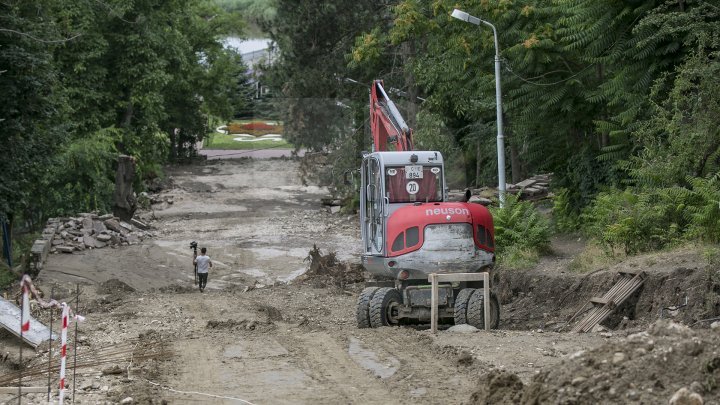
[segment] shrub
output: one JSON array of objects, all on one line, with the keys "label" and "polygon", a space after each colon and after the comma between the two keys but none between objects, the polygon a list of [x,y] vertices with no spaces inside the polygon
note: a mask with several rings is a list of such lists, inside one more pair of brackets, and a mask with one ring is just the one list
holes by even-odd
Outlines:
[{"label": "shrub", "polygon": [[623,191],[616,189],[601,193],[595,201],[585,212],[583,216],[587,223],[585,230],[589,235],[598,239],[604,246],[612,251],[617,248],[622,248],[628,254],[660,249],[683,240],[702,240],[714,243],[720,241],[720,182],[717,175],[709,179],[699,178],[688,178],[689,188],[679,186],[641,190],[629,188]]},{"label": "shrub", "polygon": [[500,259],[509,257],[518,252],[525,250],[523,257],[533,256],[526,251],[532,251],[540,253],[548,250],[549,246],[550,226],[548,220],[538,212],[532,203],[519,200],[518,196],[507,194],[504,208],[491,208],[495,229],[495,241],[496,251]]}]

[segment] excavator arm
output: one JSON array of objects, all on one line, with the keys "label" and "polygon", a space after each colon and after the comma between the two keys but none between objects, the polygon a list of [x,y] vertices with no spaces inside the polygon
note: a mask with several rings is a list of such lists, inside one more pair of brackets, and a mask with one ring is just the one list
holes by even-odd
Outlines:
[{"label": "excavator arm", "polygon": [[388,96],[383,87],[383,81],[379,80],[375,80],[372,85],[370,99],[370,119],[375,151],[379,152],[384,151],[389,151],[389,145],[394,145],[394,150],[399,151],[409,151],[413,150],[412,137],[412,131],[405,122],[396,106]]}]

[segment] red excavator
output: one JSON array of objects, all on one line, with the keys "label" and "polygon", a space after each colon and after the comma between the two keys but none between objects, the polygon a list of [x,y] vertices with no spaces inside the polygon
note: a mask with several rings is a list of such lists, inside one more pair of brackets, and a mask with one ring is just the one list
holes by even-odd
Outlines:
[{"label": "red excavator", "polygon": [[[370,98],[370,119],[375,151],[363,156],[361,171],[360,214],[363,247],[362,262],[365,269],[374,275],[375,280],[367,283],[358,300],[356,311],[358,328],[429,322],[430,318],[431,288],[427,277],[432,273],[464,273],[490,271],[494,262],[494,230],[492,216],[483,205],[464,202],[448,202],[443,157],[439,151],[413,151],[412,132],[383,88],[383,81],[377,80],[372,83]],[[483,330],[485,324],[483,286],[480,282],[441,283],[439,287],[438,318],[440,323],[469,324]],[[498,327],[500,306],[495,293],[490,294],[490,328]]]}]

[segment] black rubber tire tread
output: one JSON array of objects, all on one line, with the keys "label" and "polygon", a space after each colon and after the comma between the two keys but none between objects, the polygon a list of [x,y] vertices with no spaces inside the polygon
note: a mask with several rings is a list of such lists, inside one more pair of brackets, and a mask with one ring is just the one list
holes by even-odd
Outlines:
[{"label": "black rubber tire tread", "polygon": [[455,297],[454,308],[454,324],[457,325],[463,324],[467,324],[467,308],[470,297],[475,292],[475,288],[465,288],[460,290],[459,294]]},{"label": "black rubber tire tread", "polygon": [[[476,289],[468,301],[467,314],[467,323],[479,329],[484,329],[484,302],[483,289]],[[491,291],[490,296],[490,313],[492,322],[489,329],[497,329],[499,325],[500,315],[500,308],[499,301],[495,293]]]},{"label": "black rubber tire tread", "polygon": [[383,326],[392,326],[387,317],[387,307],[392,301],[402,304],[402,297],[400,293],[396,288],[384,287],[377,290],[370,301],[370,307],[369,311],[370,317],[370,323],[371,327],[375,328]]},{"label": "black rubber tire tread", "polygon": [[380,287],[366,287],[360,294],[357,303],[356,308],[356,312],[357,328],[370,328],[370,314],[369,316],[370,301],[375,293]]}]

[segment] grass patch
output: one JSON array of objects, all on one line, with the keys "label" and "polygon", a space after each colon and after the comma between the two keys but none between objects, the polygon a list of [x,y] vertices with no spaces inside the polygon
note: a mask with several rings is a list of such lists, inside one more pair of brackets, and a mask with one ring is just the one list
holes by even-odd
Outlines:
[{"label": "grass patch", "polygon": [[540,254],[537,249],[514,246],[510,246],[498,254],[497,262],[505,268],[516,270],[532,268],[540,261]]},{"label": "grass patch", "polygon": [[248,142],[242,142],[233,140],[239,136],[232,134],[223,134],[215,132],[208,135],[204,149],[229,150],[238,150],[261,149],[275,148],[282,149],[292,149],[295,147],[284,140],[280,141],[267,140]]},{"label": "grass patch", "polygon": [[579,273],[587,273],[616,264],[622,261],[626,256],[622,254],[611,255],[596,241],[590,240],[583,251],[578,255],[568,264],[567,269],[572,272]]}]

